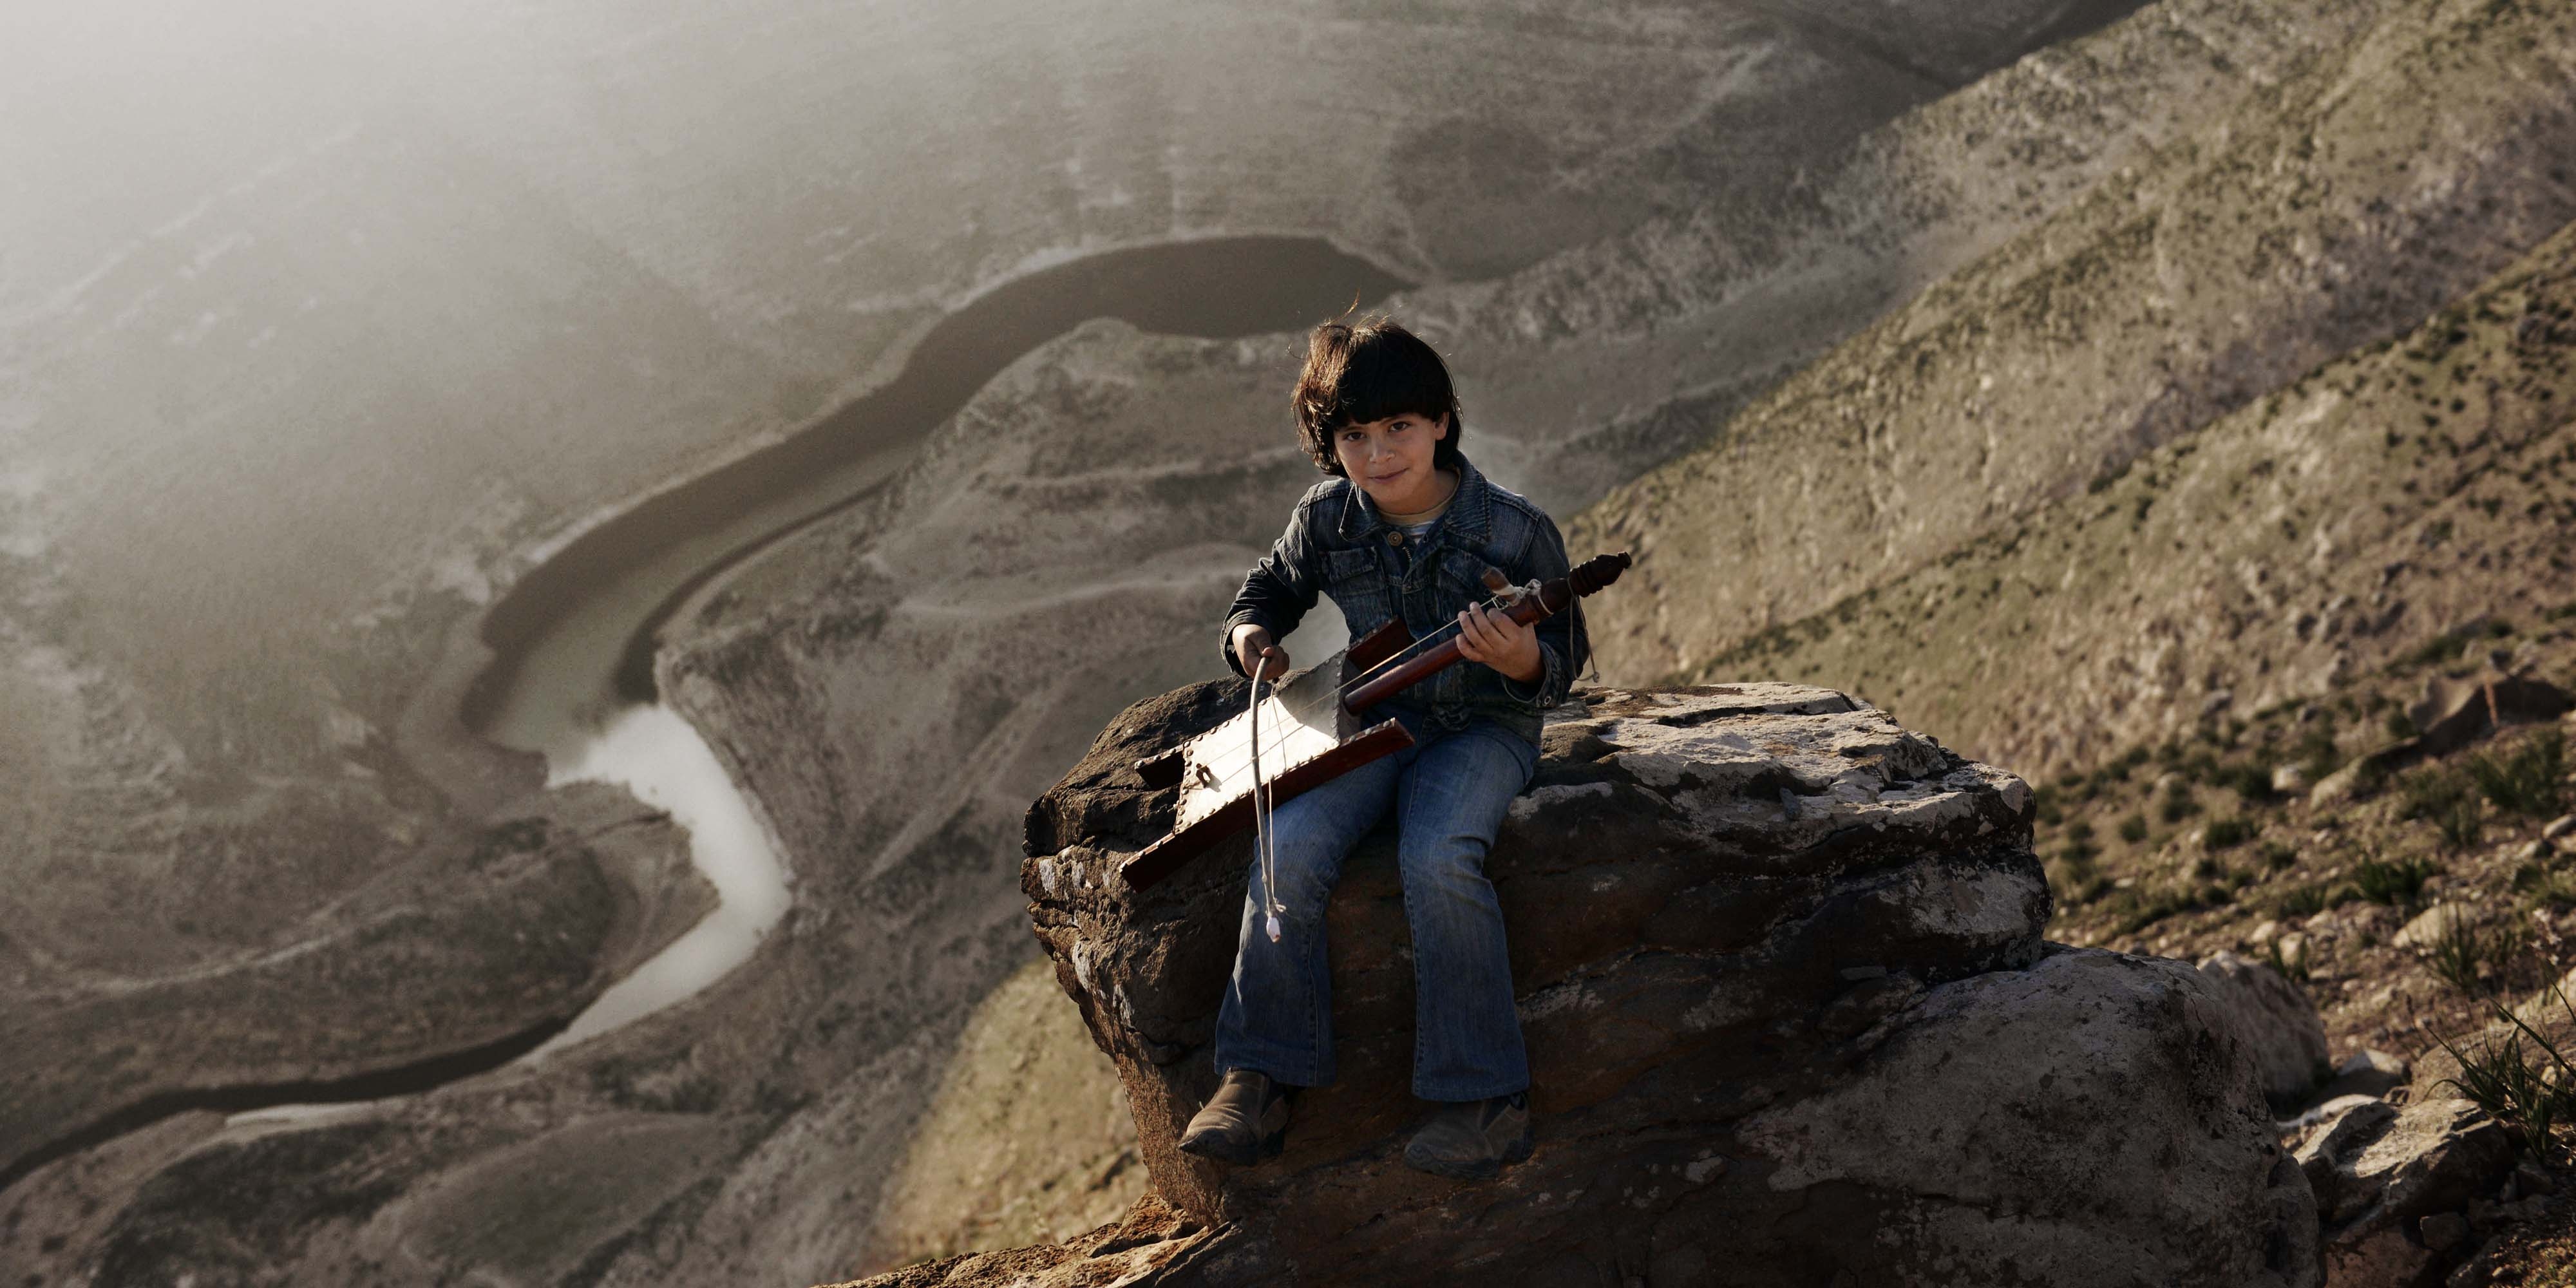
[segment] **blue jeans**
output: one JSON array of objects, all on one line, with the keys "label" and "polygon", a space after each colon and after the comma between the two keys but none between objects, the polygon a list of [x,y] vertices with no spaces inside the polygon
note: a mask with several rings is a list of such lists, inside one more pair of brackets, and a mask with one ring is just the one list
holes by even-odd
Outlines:
[{"label": "blue jeans", "polygon": [[1284,935],[1275,945],[1266,934],[1257,859],[1249,879],[1235,968],[1223,1001],[1215,1037],[1215,1066],[1258,1070],[1287,1085],[1322,1086],[1334,1080],[1325,911],[1345,858],[1392,804],[1396,810],[1400,874],[1417,978],[1413,1093],[1433,1101],[1468,1101],[1518,1092],[1530,1085],[1499,903],[1482,865],[1510,802],[1533,775],[1538,752],[1525,739],[1486,720],[1446,733],[1425,721],[1399,716],[1420,741],[1278,806],[1273,829]]}]

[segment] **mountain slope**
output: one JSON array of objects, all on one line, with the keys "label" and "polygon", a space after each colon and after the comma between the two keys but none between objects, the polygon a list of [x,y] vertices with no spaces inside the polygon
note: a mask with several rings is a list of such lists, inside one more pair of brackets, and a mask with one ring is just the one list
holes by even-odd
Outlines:
[{"label": "mountain slope", "polygon": [[2145,454],[2082,493],[2040,506],[1934,562],[1696,663],[1695,678],[1775,675],[1850,688],[1950,739],[2038,773],[2091,765],[2113,751],[2160,740],[2204,715],[2243,714],[2330,692],[2342,680],[2380,670],[2450,629],[2484,616],[2529,626],[2576,605],[2576,223],[2567,226],[2498,276],[2401,337],[2320,367],[2279,392]]},{"label": "mountain slope", "polygon": [[2463,293],[2576,214],[2576,16],[2558,5],[2448,3],[2393,11],[2367,34],[2134,168],[1886,318],[1719,429],[1710,444],[1613,492],[1569,527],[1574,545],[1635,546],[1637,592],[1607,599],[1593,620],[1605,675],[1618,680],[1692,672],[1733,644],[1935,561],[1960,545],[2341,353],[2384,337]]}]

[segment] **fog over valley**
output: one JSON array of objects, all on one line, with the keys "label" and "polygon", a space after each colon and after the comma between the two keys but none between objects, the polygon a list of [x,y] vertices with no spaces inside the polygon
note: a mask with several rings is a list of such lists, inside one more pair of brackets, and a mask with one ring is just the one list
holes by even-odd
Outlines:
[{"label": "fog over valley", "polygon": [[[1798,624],[1883,585],[1932,605],[1931,566],[2154,454],[2487,284],[2576,214],[2550,149],[2569,138],[2565,19],[2420,13],[2392,0],[2272,7],[2215,0],[1526,0],[1108,0],[112,3],[0,17],[0,849],[0,1261],[16,1284],[803,1284],[1079,1234],[1121,1216],[1149,1187],[1127,1091],[1029,933],[1022,814],[1131,702],[1222,674],[1214,633],[1237,583],[1317,473],[1293,439],[1286,398],[1310,325],[1357,303],[1414,324],[1458,374],[1470,458],[1550,511],[1586,554],[1632,547],[1640,572],[1602,601],[1600,679],[1836,684],[1979,755],[2036,776],[2187,725],[2215,687],[2220,640],[2026,719],[1978,673],[1919,661],[1903,620],[1861,637]],[[1303,664],[1343,643],[1329,607],[1287,642]],[[2328,684],[2318,636],[2265,700]],[[2242,306],[2193,285],[2257,275],[2270,294]],[[2417,120],[2370,107],[2399,90],[2440,106]],[[2333,675],[2400,652],[2396,633]]]}]

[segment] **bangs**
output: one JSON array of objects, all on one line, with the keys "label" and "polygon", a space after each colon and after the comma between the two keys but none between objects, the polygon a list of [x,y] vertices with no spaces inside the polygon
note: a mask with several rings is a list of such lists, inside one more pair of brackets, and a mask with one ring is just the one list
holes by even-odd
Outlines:
[{"label": "bangs", "polygon": [[1309,355],[1291,401],[1310,456],[1329,474],[1342,474],[1329,442],[1334,431],[1346,425],[1379,421],[1409,413],[1451,426],[1438,451],[1439,464],[1455,469],[1459,458],[1456,445],[1461,429],[1452,379],[1439,355],[1418,336],[1384,316],[1370,316],[1353,325],[1335,321],[1319,325],[1310,334]]},{"label": "bangs", "polygon": [[1375,422],[1410,412],[1438,422],[1455,408],[1449,376],[1425,344],[1408,334],[1402,338],[1413,342],[1405,346],[1383,332],[1361,332],[1344,351],[1344,361],[1316,391],[1316,422],[1327,430],[1353,423]]}]

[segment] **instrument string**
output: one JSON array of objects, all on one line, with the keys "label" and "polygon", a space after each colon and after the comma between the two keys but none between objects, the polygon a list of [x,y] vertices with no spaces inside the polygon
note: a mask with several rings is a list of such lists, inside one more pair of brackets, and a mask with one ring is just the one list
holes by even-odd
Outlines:
[{"label": "instrument string", "polygon": [[[1460,631],[1458,624],[1453,620],[1406,646],[1330,692],[1317,694],[1295,706],[1277,701],[1277,684],[1272,684],[1273,703],[1279,715],[1302,725],[1310,725],[1321,709],[1336,705],[1351,692],[1371,681],[1387,670]],[[1230,762],[1235,762],[1246,745],[1245,739],[1237,738],[1230,743],[1203,753],[1199,761],[1202,766],[1220,754]],[[1221,792],[1245,771],[1239,767],[1226,770],[1214,783],[1202,785]],[[1498,601],[1489,599],[1484,603],[1490,608],[1501,606]]]}]

